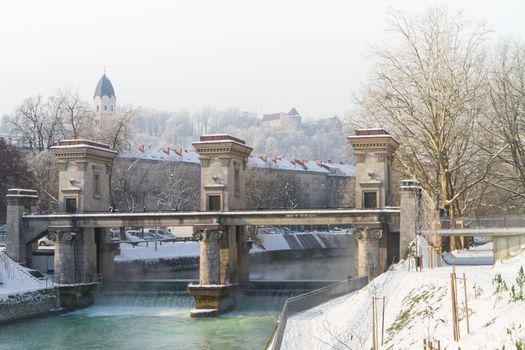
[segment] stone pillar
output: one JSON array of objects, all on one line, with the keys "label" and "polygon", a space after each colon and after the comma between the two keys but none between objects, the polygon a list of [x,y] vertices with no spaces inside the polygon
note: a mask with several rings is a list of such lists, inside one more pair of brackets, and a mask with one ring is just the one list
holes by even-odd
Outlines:
[{"label": "stone pillar", "polygon": [[75,263],[75,239],[77,234],[73,232],[54,232],[47,235],[55,242],[54,267],[54,282],[60,284],[69,284],[78,283],[75,274],[76,270]]},{"label": "stone pillar", "polygon": [[237,249],[238,253],[237,274],[239,283],[248,282],[249,280],[249,252],[251,245],[247,240],[247,234],[245,226],[237,226]]},{"label": "stone pillar", "polygon": [[95,276],[97,272],[97,251],[95,241],[95,233],[93,228],[84,228],[79,231],[76,237],[75,248],[75,255],[76,279],[77,283],[90,283],[95,282]]},{"label": "stone pillar", "polygon": [[409,244],[417,237],[418,215],[420,204],[421,187],[418,180],[402,180],[400,190],[400,235],[399,258],[403,259]]},{"label": "stone pillar", "polygon": [[[200,272],[199,285],[188,285],[188,290],[195,298],[195,309],[190,313],[193,317],[214,315],[233,307],[232,293],[234,286],[240,282],[248,279],[248,254],[243,227],[232,226],[228,227],[197,229],[194,235],[200,242]],[[199,155],[201,167],[200,209],[204,211],[221,211],[246,209],[245,176],[246,164],[252,148],[247,146],[244,141],[229,135],[203,135],[198,142],[194,142],[193,146]]]},{"label": "stone pillar", "polygon": [[216,228],[211,228],[207,229],[197,229],[193,236],[200,241],[199,285],[192,284],[188,285],[188,291],[195,299],[195,307],[190,313],[190,317],[198,317],[215,316],[223,312],[233,309],[233,294],[235,287],[229,280],[229,273],[228,269],[229,257],[227,238],[225,235],[224,228],[220,229]]},{"label": "stone pillar", "polygon": [[98,228],[96,233],[98,236],[98,240],[97,244],[99,248],[98,249],[98,271],[102,276],[103,281],[110,279],[114,276],[114,260],[119,248],[119,242],[115,242],[111,240],[111,235],[108,229],[104,228]]},{"label": "stone pillar", "polygon": [[392,193],[392,169],[393,156],[399,146],[399,142],[384,129],[360,129],[356,131],[354,136],[349,136],[348,140],[352,147],[356,163],[356,208],[367,208],[371,209],[392,206],[393,202]]},{"label": "stone pillar", "polygon": [[26,240],[24,234],[24,229],[22,217],[22,214],[32,212],[38,199],[37,192],[33,190],[21,189],[9,189],[6,196],[7,202],[7,223],[6,252],[9,257],[22,265],[27,265],[28,260],[30,257],[28,255],[28,250],[30,251],[31,246],[29,243],[29,250],[26,246]]},{"label": "stone pillar", "polygon": [[216,230],[210,230],[206,229],[201,231],[197,231],[193,236],[200,241],[200,255],[199,278],[199,284],[204,285],[221,284],[220,263],[219,240],[223,237],[223,232]]},{"label": "stone pillar", "polygon": [[357,239],[357,251],[356,258],[357,276],[367,276],[373,278],[384,271],[383,270],[380,261],[379,241],[383,236],[383,230],[370,228],[357,228],[355,231],[355,236]]},{"label": "stone pillar", "polygon": [[[59,168],[59,191],[58,196],[59,212],[65,212],[70,214],[81,213],[107,212],[113,205],[110,201],[110,174],[113,160],[117,154],[110,146],[89,140],[78,139],[76,140],[62,140],[51,149],[57,160]],[[106,275],[113,270],[111,258],[114,254],[115,248],[103,247],[97,249],[97,244],[107,244],[105,239],[96,239],[93,227],[77,230],[76,238],[60,233],[57,237],[57,247],[55,251],[55,279],[61,283],[94,283],[97,272],[97,262],[105,267]],[[107,255],[97,258],[97,252],[101,253],[106,250]],[[59,271],[57,276],[57,265]],[[73,267],[73,272],[69,271]]]}]

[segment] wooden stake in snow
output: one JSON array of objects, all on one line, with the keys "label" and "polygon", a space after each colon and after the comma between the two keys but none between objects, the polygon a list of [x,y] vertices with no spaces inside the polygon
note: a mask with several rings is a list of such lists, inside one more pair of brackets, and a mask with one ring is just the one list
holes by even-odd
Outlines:
[{"label": "wooden stake in snow", "polygon": [[467,326],[467,334],[471,333],[470,332],[469,317],[468,303],[467,288],[467,283],[466,274],[464,273],[463,272],[464,291],[464,297],[466,318]]},{"label": "wooden stake in snow", "polygon": [[450,275],[450,280],[451,300],[451,316],[452,322],[451,322],[453,329],[453,337],[454,341],[457,341],[456,322],[455,321],[456,318],[455,314],[454,295],[455,297],[454,288],[454,275],[452,272]]}]

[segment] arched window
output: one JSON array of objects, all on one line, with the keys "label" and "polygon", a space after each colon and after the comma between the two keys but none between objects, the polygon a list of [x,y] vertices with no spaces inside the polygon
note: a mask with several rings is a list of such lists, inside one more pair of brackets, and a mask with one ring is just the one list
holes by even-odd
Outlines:
[{"label": "arched window", "polygon": [[115,111],[114,110],[114,106],[112,104],[111,106],[111,112]]},{"label": "arched window", "polygon": [[96,111],[99,112],[100,108],[100,107],[98,104],[96,107]]},{"label": "arched window", "polygon": [[104,111],[105,111],[109,110],[107,109],[107,105],[104,105]]}]

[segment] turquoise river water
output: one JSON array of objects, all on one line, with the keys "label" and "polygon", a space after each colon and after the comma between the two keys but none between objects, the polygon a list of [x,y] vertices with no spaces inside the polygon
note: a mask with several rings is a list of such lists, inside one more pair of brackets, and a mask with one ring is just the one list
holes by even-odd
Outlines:
[{"label": "turquoise river water", "polygon": [[[0,326],[0,350],[37,349],[41,350],[50,349],[124,349],[128,350],[141,349],[211,349],[215,350],[230,349],[263,349],[275,328],[278,315],[278,308],[272,307],[266,310],[239,310],[216,318],[200,319],[193,319],[189,317],[191,299],[186,297],[178,298],[168,306],[159,306],[165,302],[167,297],[157,298],[145,302],[144,298],[140,297],[133,300],[125,299],[117,303],[100,302],[91,307],[78,311],[61,315],[23,321],[8,325]],[[257,299],[251,302],[257,303]]]}]

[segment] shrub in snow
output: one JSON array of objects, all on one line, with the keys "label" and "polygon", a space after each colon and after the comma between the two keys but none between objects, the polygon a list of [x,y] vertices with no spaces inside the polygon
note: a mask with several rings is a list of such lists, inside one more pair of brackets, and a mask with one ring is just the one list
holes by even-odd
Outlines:
[{"label": "shrub in snow", "polygon": [[493,308],[495,308],[497,302],[502,299],[502,293],[509,290],[505,281],[502,277],[500,273],[497,273],[494,277],[492,281],[492,283],[495,287],[494,296],[495,294],[496,298]]},{"label": "shrub in snow", "polygon": [[[517,331],[516,326],[511,327],[513,328],[506,328],[507,334],[511,339],[511,343],[514,345],[516,350],[525,350],[525,338],[524,338],[518,334],[518,329]],[[505,345],[503,345],[502,350],[506,349]],[[521,329],[521,324],[519,324],[518,328]]]},{"label": "shrub in snow", "polygon": [[525,300],[524,292],[525,282],[525,274],[523,268],[523,266],[521,266],[518,272],[516,279],[517,286],[512,285],[511,290],[511,302],[521,301]]}]

